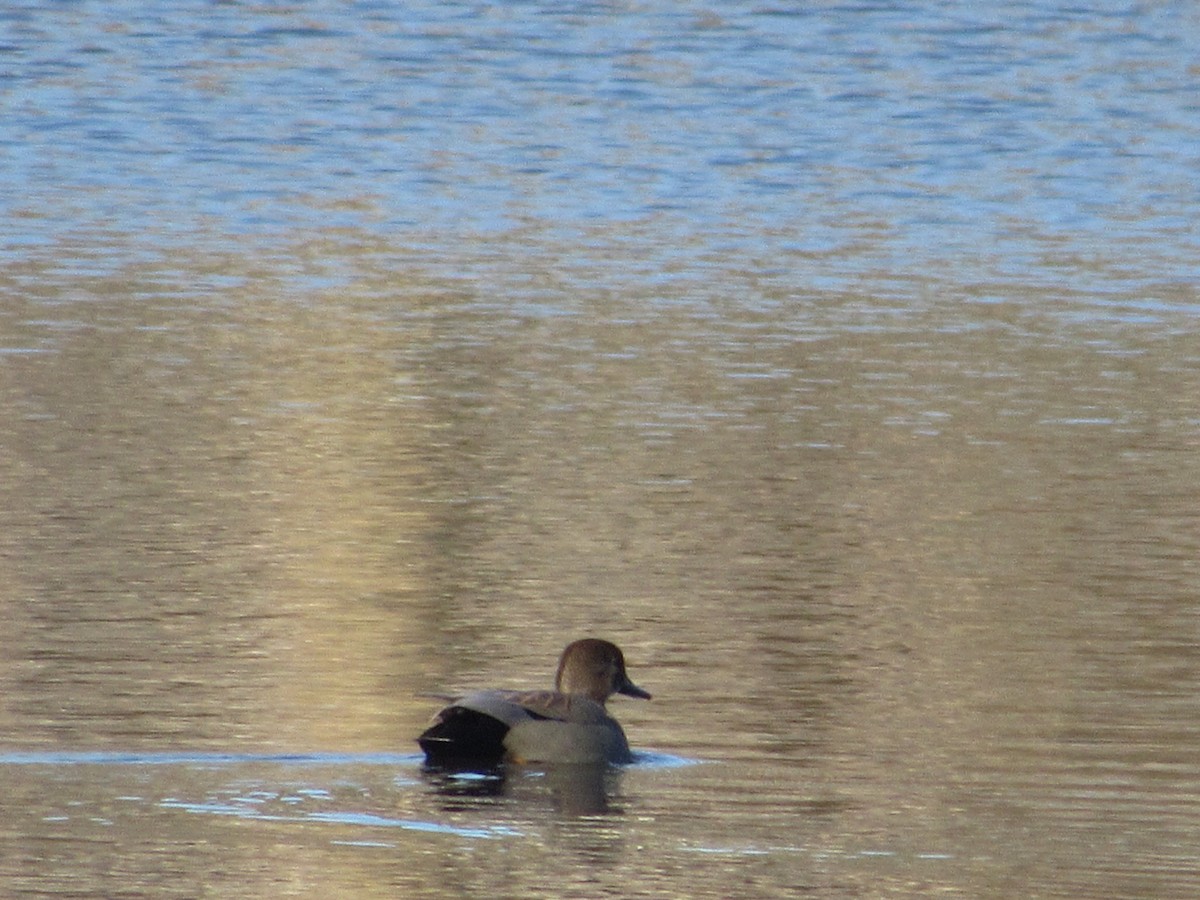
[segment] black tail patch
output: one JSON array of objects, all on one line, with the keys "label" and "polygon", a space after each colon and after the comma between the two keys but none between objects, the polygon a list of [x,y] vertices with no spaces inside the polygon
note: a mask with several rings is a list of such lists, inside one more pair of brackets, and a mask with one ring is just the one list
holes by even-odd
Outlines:
[{"label": "black tail patch", "polygon": [[502,761],[505,751],[503,740],[509,729],[508,725],[488,715],[462,707],[452,706],[442,711],[434,724],[418,737],[418,743],[426,755],[426,763],[435,766],[461,766],[465,764],[480,764],[493,765]]}]

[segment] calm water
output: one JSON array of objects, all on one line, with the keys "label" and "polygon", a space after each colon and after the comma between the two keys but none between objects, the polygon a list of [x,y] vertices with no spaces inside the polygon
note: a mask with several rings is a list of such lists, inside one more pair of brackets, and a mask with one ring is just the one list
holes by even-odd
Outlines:
[{"label": "calm water", "polygon": [[[428,897],[1189,897],[1200,895],[1200,256],[1194,225],[1200,198],[1200,14],[1186,4],[1012,4],[984,11],[955,4],[295,4],[8,3],[0,19],[0,616],[0,882],[6,895]],[[441,780],[422,772],[413,739],[436,707],[428,692],[548,684],[561,645],[586,633],[618,640],[652,703],[613,701],[640,760],[589,779],[529,770],[497,782]]]}]

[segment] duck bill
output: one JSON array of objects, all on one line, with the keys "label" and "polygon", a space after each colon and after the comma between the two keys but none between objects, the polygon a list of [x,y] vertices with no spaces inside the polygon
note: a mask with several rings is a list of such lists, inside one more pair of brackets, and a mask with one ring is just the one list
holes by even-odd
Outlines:
[{"label": "duck bill", "polygon": [[650,693],[639,687],[627,678],[626,678],[623,684],[617,688],[617,693],[637,698],[650,700],[652,696]]}]

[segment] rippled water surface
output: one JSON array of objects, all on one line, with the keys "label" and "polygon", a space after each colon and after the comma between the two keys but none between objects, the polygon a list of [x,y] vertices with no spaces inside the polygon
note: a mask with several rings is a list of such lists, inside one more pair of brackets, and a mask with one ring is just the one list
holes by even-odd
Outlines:
[{"label": "rippled water surface", "polygon": [[[0,880],[13,896],[662,897],[1191,897],[1200,894],[1200,344],[1196,340],[1200,17],[1187,5],[723,4],[79,3],[8,3],[0,17],[0,541]],[[638,755],[635,766],[594,774],[518,769],[498,778],[450,778],[423,771],[414,741],[444,693],[482,686],[545,687],[562,645],[586,633],[616,639],[653,702],[612,701]]]}]

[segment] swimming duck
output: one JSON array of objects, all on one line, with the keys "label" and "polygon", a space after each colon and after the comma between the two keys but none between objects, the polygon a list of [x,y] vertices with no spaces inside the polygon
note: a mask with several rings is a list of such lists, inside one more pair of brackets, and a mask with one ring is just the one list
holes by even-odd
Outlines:
[{"label": "swimming duck", "polygon": [[472,764],[521,763],[629,763],[633,759],[624,731],[606,709],[605,703],[614,692],[648,700],[652,695],[629,680],[622,651],[609,641],[590,638],[569,643],[560,657],[553,691],[482,690],[456,700],[437,714],[432,725],[417,738],[429,764],[439,766]]}]

